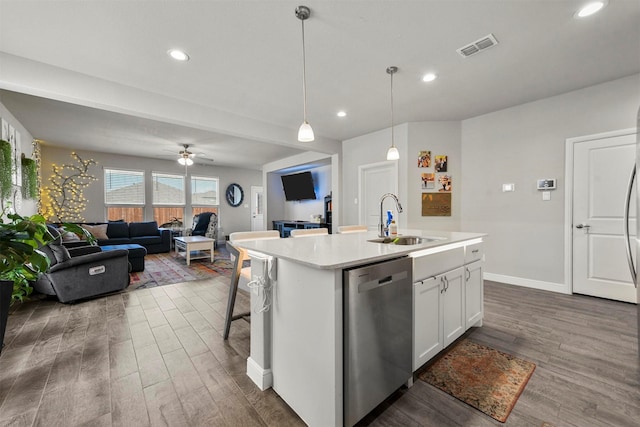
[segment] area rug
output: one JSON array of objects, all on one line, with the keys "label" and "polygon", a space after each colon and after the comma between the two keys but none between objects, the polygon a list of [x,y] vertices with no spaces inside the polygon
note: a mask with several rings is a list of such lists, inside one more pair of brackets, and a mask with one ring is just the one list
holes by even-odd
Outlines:
[{"label": "area rug", "polygon": [[464,339],[438,359],[423,372],[419,375],[420,379],[434,386],[499,421],[504,423],[512,410],[535,368],[535,364],[471,341]]},{"label": "area rug", "polygon": [[207,279],[219,276],[225,276],[230,277],[233,268],[233,264],[226,250],[220,250],[216,249],[214,255],[214,261],[212,264],[209,259],[192,260],[188,267],[184,258],[176,256],[174,252],[147,255],[145,258],[145,271],[130,273],[130,284],[127,290],[129,291],[197,280]]}]

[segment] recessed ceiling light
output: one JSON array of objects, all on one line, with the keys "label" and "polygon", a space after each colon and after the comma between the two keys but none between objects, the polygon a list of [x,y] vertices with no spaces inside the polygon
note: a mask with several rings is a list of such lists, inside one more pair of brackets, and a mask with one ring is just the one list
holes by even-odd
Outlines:
[{"label": "recessed ceiling light", "polygon": [[608,2],[607,0],[598,0],[600,1],[595,1],[588,3],[576,12],[575,17],[578,18],[583,18],[595,14],[606,6]]},{"label": "recessed ceiling light", "polygon": [[434,81],[437,77],[437,75],[433,73],[426,73],[422,78],[423,82],[430,82]]},{"label": "recessed ceiling light", "polygon": [[338,117],[344,117],[348,114],[344,111],[339,111],[337,114]]},{"label": "recessed ceiling light", "polygon": [[184,52],[180,50],[176,49],[170,49],[167,53],[174,59],[180,61],[187,61],[189,60],[189,56]]}]

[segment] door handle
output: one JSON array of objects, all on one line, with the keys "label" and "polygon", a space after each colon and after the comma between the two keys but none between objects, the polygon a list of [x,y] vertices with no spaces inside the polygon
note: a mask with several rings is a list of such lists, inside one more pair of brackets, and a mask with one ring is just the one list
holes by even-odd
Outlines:
[{"label": "door handle", "polygon": [[590,227],[590,225],[586,224],[580,224],[576,225],[577,230],[578,229],[582,229],[584,228],[589,229]]},{"label": "door handle", "polygon": [[626,251],[628,264],[633,283],[636,288],[638,287],[637,280],[637,273],[634,265],[632,256],[631,247],[629,228],[629,218],[630,204],[632,196],[632,189],[634,181],[636,177],[636,165],[634,165],[633,169],[632,169],[628,185],[627,192],[624,209],[624,235],[626,243]]}]

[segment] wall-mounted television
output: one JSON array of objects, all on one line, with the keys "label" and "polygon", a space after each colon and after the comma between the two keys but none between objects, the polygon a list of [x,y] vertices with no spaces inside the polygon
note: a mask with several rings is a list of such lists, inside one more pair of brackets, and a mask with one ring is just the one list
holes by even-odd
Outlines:
[{"label": "wall-mounted television", "polygon": [[281,176],[285,197],[287,201],[296,201],[301,200],[316,199],[313,180],[311,172],[305,172]]}]

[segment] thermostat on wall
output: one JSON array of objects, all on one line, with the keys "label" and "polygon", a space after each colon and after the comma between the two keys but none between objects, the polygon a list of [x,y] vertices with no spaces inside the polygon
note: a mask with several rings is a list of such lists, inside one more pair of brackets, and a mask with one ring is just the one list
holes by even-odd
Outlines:
[{"label": "thermostat on wall", "polygon": [[540,190],[547,190],[556,189],[556,179],[540,179],[538,180],[537,181],[537,189]]}]

